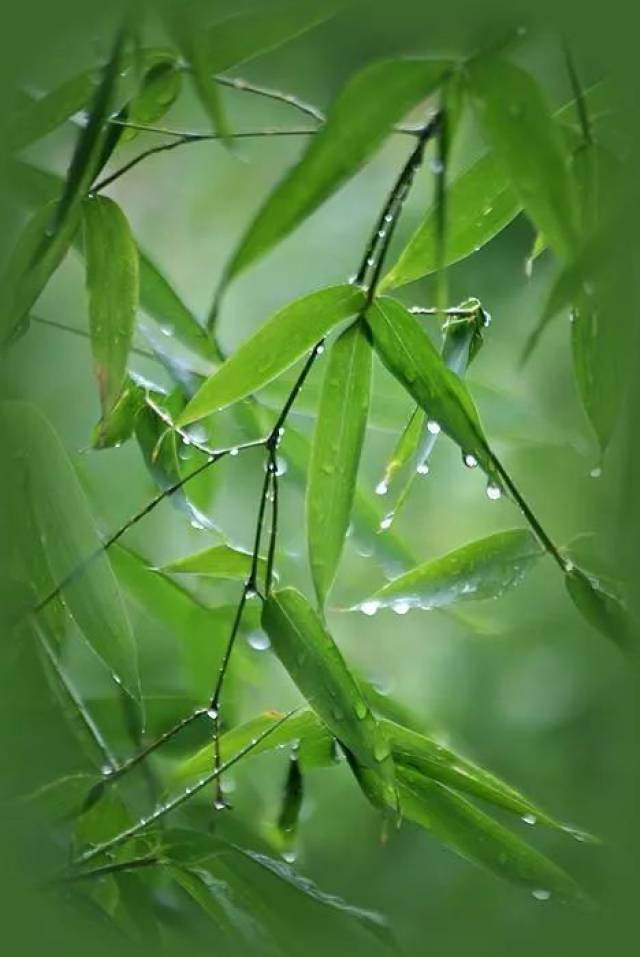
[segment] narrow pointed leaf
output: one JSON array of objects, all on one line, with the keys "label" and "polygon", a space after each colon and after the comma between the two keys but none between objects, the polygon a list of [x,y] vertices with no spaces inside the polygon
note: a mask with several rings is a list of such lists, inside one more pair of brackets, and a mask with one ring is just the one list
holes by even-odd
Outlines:
[{"label": "narrow pointed leaf", "polygon": [[120,446],[124,442],[128,440],[134,433],[137,417],[144,404],[144,390],[132,380],[127,378],[121,392],[115,403],[106,416],[105,415],[93,430],[91,448],[98,450]]},{"label": "narrow pointed leaf", "polygon": [[333,344],[326,369],[312,446],[306,502],[307,532],[311,570],[319,604],[323,606],[336,574],[350,520],[369,406],[372,352],[362,322],[350,326]]},{"label": "narrow pointed leaf", "polygon": [[572,878],[538,851],[532,848],[510,831],[448,788],[406,768],[399,768],[398,773],[402,811],[405,816],[429,830],[441,841],[467,860],[491,871],[506,880],[526,886],[536,898],[543,901],[552,898],[562,901],[582,900],[584,896]]},{"label": "narrow pointed leaf", "polygon": [[303,157],[283,179],[260,210],[235,252],[225,272],[226,283],[265,253],[294,229],[347,180],[356,173],[380,145],[393,124],[436,89],[451,66],[451,62],[413,59],[383,60],[367,67],[347,84],[330,109],[325,126],[313,139]]},{"label": "narrow pointed leaf", "polygon": [[171,17],[172,32],[182,53],[190,68],[191,77],[198,97],[211,122],[213,131],[219,134],[224,140],[228,138],[228,125],[220,94],[219,88],[211,74],[206,37],[188,5]]},{"label": "narrow pointed leaf", "polygon": [[629,651],[637,641],[638,630],[629,613],[621,596],[612,585],[601,578],[578,568],[573,568],[565,574],[566,588],[576,608],[590,625],[620,646],[623,651]]},{"label": "narrow pointed leaf", "polygon": [[315,712],[378,784],[377,794],[393,807],[395,800],[394,769],[388,742],[338,648],[316,613],[301,593],[292,588],[277,591],[268,598],[263,609],[263,628],[269,636],[273,648],[294,681]]},{"label": "narrow pointed leaf", "polygon": [[568,149],[535,81],[529,74],[512,64],[498,59],[477,58],[470,67],[470,93],[475,98],[484,132],[499,161],[503,165],[524,208],[555,251],[562,256],[570,255],[578,235],[578,210],[575,184],[570,174]]},{"label": "narrow pointed leaf", "polygon": [[493,475],[493,464],[474,404],[465,387],[457,375],[447,368],[426,334],[415,319],[404,306],[395,300],[383,297],[377,300],[367,312],[367,321],[371,329],[375,348],[383,363],[425,412],[431,422],[435,423],[457,443],[464,454],[472,454],[487,473]]},{"label": "narrow pointed leaf", "polygon": [[[150,125],[161,119],[174,103],[180,93],[182,85],[182,75],[174,58],[167,58],[159,61],[150,66],[144,75],[139,92],[132,98],[127,107],[127,122]],[[124,128],[119,141],[124,143],[138,135],[136,130]]]},{"label": "narrow pointed leaf", "polygon": [[21,149],[51,132],[85,107],[90,100],[94,91],[95,71],[86,71],[69,79],[55,89],[33,101],[21,112],[10,128],[10,139],[12,148]]},{"label": "narrow pointed leaf", "polygon": [[384,586],[367,600],[366,604],[375,603],[377,607],[402,607],[430,609],[436,607],[445,607],[459,601],[496,598],[520,582],[530,568],[544,553],[535,536],[527,530],[515,529],[494,534],[459,548],[438,559],[422,564]]},{"label": "narrow pointed leaf", "polygon": [[302,807],[304,792],[304,781],[297,755],[293,753],[287,769],[276,828],[279,837],[280,851],[286,859],[295,855],[295,850],[299,820]]},{"label": "narrow pointed leaf", "polygon": [[[174,574],[192,574],[210,577],[237,580],[244,580],[249,576],[252,564],[252,554],[231,547],[227,545],[217,545],[199,552],[171,562],[161,567],[163,572]],[[259,567],[264,574],[265,559],[259,559]]]},{"label": "narrow pointed leaf", "polygon": [[332,327],[360,310],[364,303],[364,294],[362,290],[350,285],[340,285],[312,293],[287,305],[272,317],[227,360],[218,371],[205,382],[178,419],[178,425],[185,425],[226,407],[260,389],[289,367],[329,332]]},{"label": "narrow pointed leaf", "polygon": [[62,588],[62,597],[86,641],[133,699],[140,701],[140,690],[137,666],[137,650],[114,574],[93,523],[91,512],[78,478],[58,438],[46,420],[31,406],[24,403],[14,402],[4,404],[5,434],[15,455],[23,462],[26,482],[52,579],[57,583],[62,582],[90,556],[95,556]]},{"label": "narrow pointed leaf", "polygon": [[139,290],[137,249],[126,218],[117,204],[108,198],[99,196],[87,199],[83,206],[84,233],[91,340],[96,378],[98,383],[103,417],[108,415],[119,398],[125,382],[128,357],[133,335]]}]

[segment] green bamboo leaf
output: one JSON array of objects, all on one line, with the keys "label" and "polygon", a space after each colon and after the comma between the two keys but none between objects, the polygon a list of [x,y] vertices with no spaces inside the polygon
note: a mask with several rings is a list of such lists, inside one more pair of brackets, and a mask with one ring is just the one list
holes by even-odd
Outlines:
[{"label": "green bamboo leaf", "polygon": [[333,16],[342,5],[341,0],[335,0],[300,4],[297,0],[271,0],[267,8],[260,4],[235,13],[216,23],[206,31],[207,63],[210,71],[216,73],[226,71],[245,61],[271,50],[307,31],[323,21]]},{"label": "green bamboo leaf", "polygon": [[178,421],[178,425],[183,426],[232,404],[266,385],[308,351],[339,322],[357,313],[365,303],[363,290],[350,285],[340,285],[315,292],[294,301],[279,311],[254,333],[202,386],[187,406]]},{"label": "green bamboo leaf", "polygon": [[130,438],[134,434],[136,419],[144,404],[144,389],[128,377],[120,394],[110,411],[100,421],[95,427],[92,434],[91,447],[97,450],[118,447]]},{"label": "green bamboo leaf", "polygon": [[12,148],[18,150],[47,135],[75,114],[84,109],[89,102],[95,89],[95,71],[88,70],[67,80],[57,88],[37,99],[32,100],[11,125],[9,137]]},{"label": "green bamboo leaf", "polygon": [[557,124],[551,116],[538,85],[527,72],[501,59],[477,58],[469,67],[470,89],[476,101],[483,129],[500,163],[504,165],[520,201],[538,229],[544,234],[551,247],[561,256],[570,256],[578,236],[578,206],[575,184],[570,174],[570,156]]},{"label": "green bamboo leaf", "polygon": [[304,781],[299,761],[295,752],[291,756],[286,774],[279,813],[276,826],[279,839],[279,849],[285,860],[290,862],[294,860],[300,814],[302,807],[304,792]]},{"label": "green bamboo leaf", "polygon": [[451,61],[408,59],[393,59],[374,63],[355,76],[339,95],[329,111],[325,125],[312,141],[299,163],[290,170],[269,197],[247,230],[225,271],[224,279],[225,285],[294,229],[358,170],[370,158],[394,123],[435,90],[452,66]]},{"label": "green bamboo leaf", "polygon": [[558,821],[513,787],[490,772],[440,744],[427,736],[393,722],[381,720],[390,739],[395,765],[411,770],[458,791],[480,798],[491,805],[516,815],[529,825],[539,824],[565,833],[582,842],[596,843],[596,839],[571,825]]},{"label": "green bamboo leaf", "polygon": [[[193,574],[216,578],[239,580],[247,579],[251,570],[253,557],[251,553],[242,551],[226,545],[217,545],[191,555],[186,556],[163,565],[160,570],[165,573],[178,574]],[[264,574],[266,562],[261,558],[258,565],[261,574]]]},{"label": "green bamboo leaf", "polygon": [[473,542],[451,552],[442,557],[422,564],[385,585],[356,608],[369,611],[384,607],[390,607],[403,612],[412,608],[431,609],[437,607],[445,607],[459,601],[478,600],[498,597],[519,583],[532,566],[544,553],[535,536],[527,529],[514,529],[497,533]]},{"label": "green bamboo leaf", "polygon": [[325,374],[312,446],[306,501],[307,531],[311,569],[319,605],[323,607],[336,574],[350,520],[369,406],[372,352],[363,323],[357,322],[347,329],[332,345]]},{"label": "green bamboo leaf", "polygon": [[180,11],[171,16],[171,30],[184,58],[189,66],[191,78],[198,97],[211,122],[213,131],[228,141],[229,129],[218,86],[211,74],[207,38],[189,5],[182,5]]},{"label": "green bamboo leaf", "polygon": [[98,383],[103,417],[108,416],[119,398],[124,385],[138,302],[138,260],[137,249],[127,221],[119,206],[111,199],[98,196],[88,198],[83,205],[83,215],[87,286],[89,301],[90,331],[96,378]]},{"label": "green bamboo leaf", "polygon": [[[43,548],[52,579],[57,583],[68,580],[62,589],[62,597],[86,641],[130,696],[140,702],[140,689],[137,666],[137,649],[114,574],[93,523],[91,512],[75,470],[57,436],[48,423],[32,406],[21,402],[11,402],[4,405],[5,437],[12,454],[20,461],[41,538],[38,547]],[[96,556],[78,573],[70,577],[80,564],[92,555]]]},{"label": "green bamboo leaf", "polygon": [[376,783],[375,802],[380,800],[392,806],[395,801],[394,769],[388,742],[338,648],[316,613],[301,593],[291,587],[277,591],[268,598],[263,609],[263,627],[270,639],[274,650],[301,692],[321,719],[355,758],[362,769]]},{"label": "green bamboo leaf", "polygon": [[637,644],[637,625],[630,616],[623,598],[615,584],[584,569],[573,567],[565,574],[565,586],[576,608],[588,623],[606,637],[613,640],[624,651],[629,651]]},{"label": "green bamboo leaf", "polygon": [[405,388],[427,415],[432,432],[444,431],[458,444],[465,456],[471,456],[489,475],[493,477],[493,463],[474,404],[463,383],[454,372],[447,368],[426,334],[415,319],[402,304],[392,299],[384,297],[375,301],[367,313],[367,320],[372,332],[374,346],[383,363]]},{"label": "green bamboo leaf", "polygon": [[[175,57],[169,56],[149,66],[143,77],[140,89],[127,105],[127,121],[144,125],[151,125],[161,119],[177,99],[181,91],[182,83],[182,74],[179,69]],[[137,135],[137,130],[124,128],[121,133],[120,142],[125,143]]]},{"label": "green bamboo leaf", "polygon": [[399,768],[400,796],[403,815],[429,830],[441,841],[467,860],[491,871],[505,879],[529,888],[535,898],[542,901],[552,898],[562,901],[584,901],[584,895],[574,880],[560,868],[504,827],[445,786],[407,768]]}]

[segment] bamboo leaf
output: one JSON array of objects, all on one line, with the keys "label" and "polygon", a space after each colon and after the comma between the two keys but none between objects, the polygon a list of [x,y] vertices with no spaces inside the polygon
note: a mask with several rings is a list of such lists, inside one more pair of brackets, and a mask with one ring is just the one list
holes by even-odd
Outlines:
[{"label": "bamboo leaf", "polygon": [[309,350],[338,323],[359,311],[364,303],[364,294],[362,290],[350,285],[340,285],[309,294],[287,305],[272,317],[229,358],[201,387],[179,418],[178,424],[182,426],[228,406],[265,386]]},{"label": "bamboo leaf", "polygon": [[94,429],[92,436],[91,447],[98,450],[120,446],[133,435],[137,417],[144,405],[144,390],[131,379],[127,378],[120,394],[112,408],[100,421]]},{"label": "bamboo leaf", "polygon": [[[140,701],[140,689],[137,666],[137,650],[114,574],[94,526],[90,508],[74,469],[52,427],[31,405],[12,401],[4,406],[5,434],[13,453],[21,463],[41,538],[39,546],[43,548],[53,580],[57,583],[67,580],[62,589],[62,597],[86,641],[134,701]],[[78,565],[92,555],[96,556],[80,572],[69,578]]]},{"label": "bamboo leaf", "polygon": [[263,628],[269,636],[273,648],[301,692],[321,719],[355,758],[358,763],[377,785],[374,800],[394,806],[395,799],[394,768],[387,739],[373,715],[354,677],[348,668],[338,648],[318,616],[301,593],[291,587],[277,591],[268,598],[263,609]]},{"label": "bamboo leaf", "polygon": [[[163,117],[179,96],[182,86],[182,76],[174,56],[168,56],[150,65],[143,77],[140,89],[127,105],[127,121],[144,125],[151,125]],[[123,128],[119,142],[124,143],[135,137],[137,133],[135,129]]]},{"label": "bamboo leaf", "polygon": [[[162,566],[161,571],[173,574],[192,574],[210,577],[237,580],[245,580],[250,574],[253,557],[251,553],[242,551],[226,545],[217,545],[173,561]],[[265,559],[259,559],[259,569],[264,575]]]},{"label": "bamboo leaf", "polygon": [[588,623],[606,637],[613,640],[624,651],[630,651],[637,641],[637,625],[630,616],[619,590],[610,581],[574,566],[565,575],[566,588],[576,608]]},{"label": "bamboo leaf", "polygon": [[584,896],[575,881],[566,873],[507,829],[446,787],[406,768],[399,768],[398,773],[403,814],[433,833],[437,838],[467,860],[491,871],[505,879],[529,888],[535,898],[542,901],[552,898],[562,901],[584,900]]},{"label": "bamboo leaf", "polygon": [[385,585],[357,607],[366,609],[390,607],[403,612],[411,608],[431,609],[435,607],[445,607],[459,601],[496,598],[519,583],[530,568],[544,553],[536,538],[527,529],[516,529],[497,533],[466,545],[439,558],[422,564]]},{"label": "bamboo leaf", "polygon": [[210,72],[219,73],[275,48],[331,17],[342,4],[335,0],[300,4],[291,0],[271,0],[268,9],[259,4],[244,11],[240,11],[216,23],[206,31],[207,64]]},{"label": "bamboo leaf", "polygon": [[312,446],[306,502],[307,532],[311,569],[319,605],[323,606],[336,574],[350,520],[369,405],[371,370],[371,349],[362,323],[358,322],[347,329],[332,346],[325,374]]},{"label": "bamboo leaf", "polygon": [[32,100],[11,125],[10,132],[10,141],[13,149],[21,149],[50,133],[76,113],[85,108],[94,93],[95,71],[89,70],[71,78],[55,89],[37,99]]},{"label": "bamboo leaf", "polygon": [[229,282],[294,229],[345,182],[370,158],[394,123],[435,90],[451,67],[450,61],[409,59],[393,59],[374,63],[355,76],[339,95],[329,112],[325,126],[314,138],[299,163],[291,169],[269,197],[247,230],[225,271],[224,283]]},{"label": "bamboo leaf", "polygon": [[475,98],[484,132],[500,163],[504,165],[520,201],[538,229],[543,233],[551,247],[561,256],[568,256],[573,250],[578,234],[578,207],[575,185],[570,173],[570,156],[559,130],[534,79],[522,69],[499,59],[477,58],[469,67],[471,95]]},{"label": "bamboo leaf", "polygon": [[96,377],[99,388],[103,418],[109,415],[120,396],[125,382],[128,357],[133,335],[139,290],[137,249],[126,218],[114,200],[99,196],[87,199],[83,205],[84,233],[91,341]]},{"label": "bamboo leaf", "polygon": [[291,755],[286,774],[279,813],[276,827],[279,838],[280,852],[286,861],[291,862],[295,859],[295,851],[299,821],[304,795],[304,780],[296,752]]},{"label": "bamboo leaf", "polygon": [[458,444],[465,456],[471,455],[489,475],[493,476],[493,464],[475,407],[465,387],[457,375],[447,368],[415,318],[396,300],[384,297],[377,300],[367,312],[367,320],[372,332],[374,346],[383,363],[405,388],[427,415],[433,432],[443,431]]},{"label": "bamboo leaf", "polygon": [[190,68],[191,78],[198,97],[211,122],[213,130],[218,133],[223,139],[228,140],[229,129],[218,86],[211,74],[208,52],[207,39],[194,15],[194,11],[188,5],[184,5],[170,17],[172,32],[181,51]]}]

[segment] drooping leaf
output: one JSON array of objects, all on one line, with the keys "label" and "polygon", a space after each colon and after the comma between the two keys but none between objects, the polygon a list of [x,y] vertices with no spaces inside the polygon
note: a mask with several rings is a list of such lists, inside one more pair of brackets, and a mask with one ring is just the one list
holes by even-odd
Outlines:
[{"label": "drooping leaf", "polygon": [[131,379],[126,379],[122,391],[111,409],[95,427],[92,436],[91,447],[97,450],[119,446],[133,435],[137,416],[144,404],[144,390]]},{"label": "drooping leaf", "polygon": [[270,639],[273,648],[299,689],[316,713],[355,758],[376,785],[374,799],[395,806],[394,769],[388,742],[338,648],[316,613],[301,593],[291,587],[274,592],[267,600],[263,609],[263,627]]},{"label": "drooping leaf", "polygon": [[384,719],[382,723],[387,731],[396,765],[415,771],[429,778],[456,790],[480,798],[492,806],[505,810],[520,817],[529,825],[539,824],[568,834],[580,841],[596,842],[594,838],[570,825],[558,821],[513,787],[490,772],[440,744],[430,737]]},{"label": "drooping leaf", "polygon": [[505,879],[528,887],[534,897],[542,901],[552,898],[562,901],[574,901],[584,899],[584,895],[574,880],[564,871],[507,829],[448,788],[408,768],[399,768],[400,796],[403,815],[429,830],[441,841],[469,861],[487,869]]},{"label": "drooping leaf", "polygon": [[[162,118],[179,96],[182,85],[182,74],[178,68],[175,58],[168,56],[149,66],[144,75],[138,92],[127,105],[127,121],[143,125],[150,125]],[[121,133],[120,142],[125,143],[136,135],[136,130],[124,128]]]},{"label": "drooping leaf", "polygon": [[294,301],[279,311],[261,327],[205,382],[187,406],[177,422],[179,426],[185,425],[226,407],[260,389],[289,367],[325,335],[339,322],[358,312],[365,302],[363,290],[350,285],[340,285],[315,292]]},{"label": "drooping leaf", "polygon": [[[192,574],[210,577],[237,580],[246,580],[250,574],[252,563],[252,554],[226,545],[216,545],[199,552],[177,559],[162,566],[162,572],[176,574]],[[260,572],[264,574],[265,560],[261,558],[258,565]]]},{"label": "drooping leaf", "polygon": [[535,536],[526,529],[515,529],[494,534],[461,547],[440,558],[422,564],[384,586],[359,606],[391,607],[396,609],[445,607],[459,601],[495,598],[520,582],[530,568],[544,553]]},{"label": "drooping leaf", "polygon": [[267,8],[259,4],[226,17],[209,28],[206,32],[207,65],[211,73],[220,73],[256,56],[278,47],[287,41],[305,32],[332,16],[341,5],[340,0],[327,0],[302,4],[293,0],[271,0]]},{"label": "drooping leaf", "polygon": [[120,208],[113,200],[100,196],[87,198],[83,205],[84,238],[91,339],[96,378],[98,383],[103,417],[107,417],[120,397],[126,378],[127,362],[132,340],[139,292],[137,249],[126,218]]},{"label": "drooping leaf", "polygon": [[20,402],[5,403],[4,414],[6,439],[22,470],[41,538],[37,546],[43,548],[54,583],[66,582],[60,591],[85,640],[131,697],[137,701],[141,700],[137,664],[137,650],[115,577],[94,526],[90,509],[75,471],[58,438],[44,418],[30,405]]},{"label": "drooping leaf", "polygon": [[357,322],[347,329],[332,346],[325,374],[312,446],[306,502],[307,532],[311,569],[319,605],[323,606],[335,576],[350,521],[358,469],[368,414],[371,372],[371,349],[363,323]]},{"label": "drooping leaf", "polygon": [[11,147],[15,149],[21,149],[51,132],[88,104],[94,91],[95,71],[86,71],[71,78],[52,91],[36,99],[31,99],[28,106],[17,116],[10,130]]},{"label": "drooping leaf", "polygon": [[191,5],[185,4],[170,18],[171,30],[184,58],[189,66],[191,78],[198,97],[211,122],[213,131],[224,139],[228,139],[229,128],[218,86],[212,76],[208,53],[207,37],[197,20]]},{"label": "drooping leaf", "polygon": [[370,158],[394,123],[435,90],[452,66],[451,61],[407,59],[381,61],[368,66],[348,83],[330,109],[325,126],[313,139],[299,163],[294,166],[270,195],[245,234],[225,271],[224,280],[226,284],[294,229],[363,165]]},{"label": "drooping leaf", "polygon": [[575,606],[588,623],[597,630],[620,646],[623,651],[630,651],[637,640],[638,628],[628,612],[623,599],[614,585],[602,578],[575,567],[567,571],[565,578],[566,588]]},{"label": "drooping leaf", "polygon": [[568,149],[533,77],[519,67],[497,58],[479,57],[469,67],[470,91],[477,104],[482,127],[499,163],[503,165],[524,208],[552,248],[561,256],[570,256],[578,236],[578,208],[575,184],[570,174],[570,157]]},{"label": "drooping leaf", "polygon": [[371,329],[375,348],[383,363],[404,387],[429,417],[432,432],[442,430],[459,445],[464,455],[472,455],[489,475],[493,475],[493,464],[475,407],[462,381],[447,367],[414,317],[398,301],[385,297],[375,301],[367,313],[367,321]]},{"label": "drooping leaf", "polygon": [[294,752],[291,756],[287,769],[276,827],[279,838],[280,852],[287,861],[294,858],[300,814],[302,807],[304,792],[304,780],[297,756]]}]

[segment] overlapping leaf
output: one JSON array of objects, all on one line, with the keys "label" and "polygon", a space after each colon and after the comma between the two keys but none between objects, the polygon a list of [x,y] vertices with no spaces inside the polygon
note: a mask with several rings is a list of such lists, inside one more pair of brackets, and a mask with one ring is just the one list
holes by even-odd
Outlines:
[{"label": "overlapping leaf", "polygon": [[311,570],[319,603],[322,608],[335,577],[351,516],[358,468],[365,431],[369,404],[371,369],[371,350],[363,324],[358,322],[346,330],[332,346],[325,374],[312,447],[306,500],[307,532]]},{"label": "overlapping leaf", "polygon": [[[238,580],[245,580],[249,575],[251,570],[253,557],[251,553],[239,550],[226,545],[216,545],[202,551],[165,564],[162,568],[163,572],[174,574],[192,574],[215,578]],[[265,559],[259,559],[258,568],[264,573]]]}]

